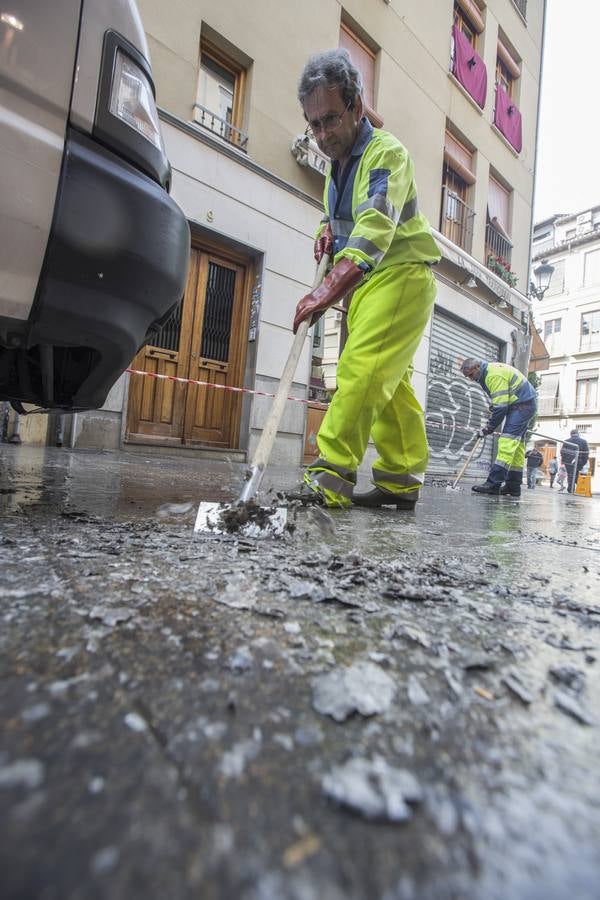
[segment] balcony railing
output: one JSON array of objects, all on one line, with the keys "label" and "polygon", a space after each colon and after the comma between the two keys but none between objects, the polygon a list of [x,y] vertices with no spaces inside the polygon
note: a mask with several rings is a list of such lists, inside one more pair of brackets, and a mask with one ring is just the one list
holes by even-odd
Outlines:
[{"label": "balcony railing", "polygon": [[600,335],[597,333],[593,333],[589,335],[582,335],[580,339],[580,352],[585,352],[598,350],[600,352]]},{"label": "balcony railing", "polygon": [[549,416],[560,415],[563,409],[563,402],[558,398],[538,398],[538,415],[543,416]]},{"label": "balcony railing", "polygon": [[520,12],[524,19],[526,19],[527,0],[512,0]]},{"label": "balcony railing", "polygon": [[475,213],[455,192],[444,186],[442,194],[442,209],[440,230],[447,238],[467,252],[471,254]]},{"label": "balcony railing", "polygon": [[196,103],[193,108],[194,120],[196,123],[216,134],[233,145],[245,151],[247,147],[248,137],[247,133],[239,129],[215,113],[200,104]]},{"label": "balcony railing", "polygon": [[485,237],[486,245],[486,260],[490,254],[496,257],[501,257],[509,263],[511,262],[513,244],[498,231],[490,221],[486,226],[486,233]]}]

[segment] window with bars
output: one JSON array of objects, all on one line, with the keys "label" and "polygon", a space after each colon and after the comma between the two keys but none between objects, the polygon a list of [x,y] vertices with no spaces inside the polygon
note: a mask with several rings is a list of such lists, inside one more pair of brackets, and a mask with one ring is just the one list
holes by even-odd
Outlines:
[{"label": "window with bars", "polygon": [[468,205],[470,187],[475,183],[475,175],[473,171],[473,152],[450,131],[446,129],[444,145],[444,158],[440,226],[440,231],[453,242],[468,252],[471,252],[475,212]]},{"label": "window with bars", "polygon": [[511,191],[503,186],[499,181],[490,174],[488,188],[488,204],[485,239],[486,249],[486,261],[491,257],[503,259],[510,265],[513,245],[510,237],[510,213]]},{"label": "window with bars", "polygon": [[248,134],[242,130],[246,69],[217,47],[213,42],[203,37],[201,41],[200,54],[200,64],[196,102],[194,106],[194,121],[243,150],[247,148]]},{"label": "window with bars", "polygon": [[468,252],[471,251],[473,232],[474,211],[467,205],[468,183],[446,162],[444,169],[441,230],[443,234],[456,244]]}]

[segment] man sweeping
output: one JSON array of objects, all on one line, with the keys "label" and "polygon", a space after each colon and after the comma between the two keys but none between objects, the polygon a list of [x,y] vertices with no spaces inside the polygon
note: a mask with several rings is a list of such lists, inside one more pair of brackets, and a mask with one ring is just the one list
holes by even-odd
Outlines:
[{"label": "man sweeping", "polygon": [[504,422],[498,442],[497,455],[485,482],[471,487],[474,492],[482,494],[502,494],[520,497],[525,455],[525,438],[529,423],[536,413],[537,407],[536,393],[533,387],[522,373],[508,364],[482,361],[474,358],[466,358],[461,365],[462,374],[470,380],[478,382],[491,401],[489,421],[479,433],[480,437],[493,433]]},{"label": "man sweeping", "polygon": [[[313,499],[330,507],[395,505],[397,509],[414,509],[429,457],[423,414],[411,384],[412,361],[431,313],[436,291],[430,266],[441,259],[428,222],[419,211],[412,162],[404,146],[388,132],[373,128],[364,114],[361,76],[346,50],[335,49],[311,57],[301,76],[298,94],[310,132],[320,148],[332,161],[324,192],[325,215],[318,230],[314,255],[319,262],[324,252],[333,256],[333,266],[321,285],[302,298],[295,309],[294,330],[308,317],[313,325],[328,308],[352,293],[347,320],[348,338],[337,367],[337,388],[317,436],[319,458],[306,469],[303,489]],[[354,494],[357,471],[371,435],[379,455],[373,466],[374,489]]]}]

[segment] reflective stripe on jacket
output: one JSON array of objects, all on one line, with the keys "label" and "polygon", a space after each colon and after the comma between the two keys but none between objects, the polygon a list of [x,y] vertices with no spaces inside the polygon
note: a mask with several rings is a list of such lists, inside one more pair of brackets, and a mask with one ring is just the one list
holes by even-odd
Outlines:
[{"label": "reflective stripe on jacket", "polygon": [[521,372],[509,365],[502,363],[492,362],[488,363],[482,363],[479,383],[491,400],[490,416],[487,427],[494,430],[504,418],[510,406],[536,400],[536,393],[533,387]]},{"label": "reflective stripe on jacket", "polygon": [[349,161],[341,174],[338,162],[334,161],[326,178],[324,194],[325,215],[318,232],[329,222],[334,236],[334,264],[345,256],[366,271],[409,262],[433,263],[439,261],[440,253],[432,235],[428,220],[419,212],[412,160],[403,145],[389,132],[373,128],[367,119],[362,119]]}]

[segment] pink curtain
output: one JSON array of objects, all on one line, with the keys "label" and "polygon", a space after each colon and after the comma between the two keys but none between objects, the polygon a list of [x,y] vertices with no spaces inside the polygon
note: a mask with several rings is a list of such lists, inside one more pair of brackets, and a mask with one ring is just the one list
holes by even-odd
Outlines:
[{"label": "pink curtain", "polygon": [[520,154],[522,147],[522,118],[519,110],[501,84],[497,83],[496,88],[496,99],[494,119],[494,123],[498,129],[505,137],[515,150]]},{"label": "pink curtain", "polygon": [[452,32],[454,43],[454,56],[452,73],[483,110],[485,104],[487,89],[487,71],[484,63],[461,30],[454,26]]}]

